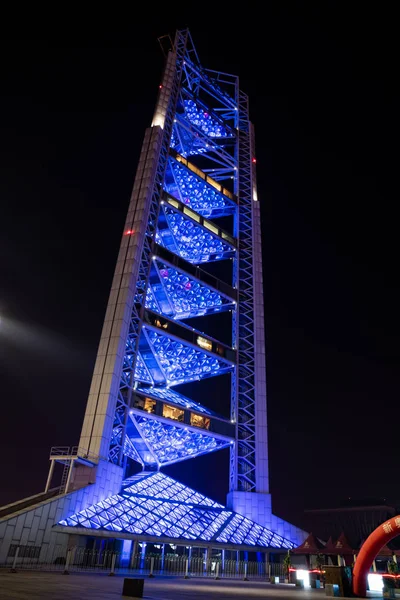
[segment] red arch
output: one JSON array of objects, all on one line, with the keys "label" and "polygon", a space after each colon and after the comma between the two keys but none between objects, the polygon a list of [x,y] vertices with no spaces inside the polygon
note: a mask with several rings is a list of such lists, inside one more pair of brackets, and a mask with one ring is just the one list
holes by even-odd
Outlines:
[{"label": "red arch", "polygon": [[353,590],[356,596],[362,597],[366,597],[366,588],[367,576],[372,563],[382,547],[392,539],[400,534],[400,515],[392,518],[376,528],[363,544],[357,557],[353,572]]}]

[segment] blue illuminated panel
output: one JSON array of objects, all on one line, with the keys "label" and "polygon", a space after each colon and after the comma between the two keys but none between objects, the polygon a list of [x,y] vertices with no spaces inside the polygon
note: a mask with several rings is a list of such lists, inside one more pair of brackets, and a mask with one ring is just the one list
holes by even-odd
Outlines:
[{"label": "blue illuminated panel", "polygon": [[234,136],[235,135],[222,125],[218,120],[214,118],[205,110],[198,106],[194,101],[189,99],[190,100],[184,100],[185,112],[188,119],[191,123],[200,129],[208,136],[218,138],[223,137],[225,138]]},{"label": "blue illuminated panel", "polygon": [[[222,533],[218,536],[217,540],[221,542],[233,541],[236,544],[242,544],[252,524],[249,520],[242,516],[238,514],[236,514]],[[272,537],[272,532],[268,539],[268,543]],[[250,523],[250,527],[249,527],[248,523]]]},{"label": "blue illuminated panel", "polygon": [[221,505],[170,478],[162,473],[142,473],[123,482],[121,493],[101,501],[59,522],[60,526],[94,529],[147,536],[165,537],[174,540],[183,539],[206,542],[222,542],[234,544],[267,548],[293,548],[295,544],[265,528],[231,511],[227,510]]},{"label": "blue illuminated panel", "polygon": [[156,300],[152,289],[150,285],[146,292],[146,298],[145,307],[153,311],[161,314],[160,308]]},{"label": "blue illuminated panel", "polygon": [[[146,366],[139,352],[136,359],[135,372],[135,380],[147,383],[153,383],[153,379],[152,379]],[[127,357],[131,360],[132,356],[125,355],[124,359],[125,361]]]},{"label": "blue illuminated panel", "polygon": [[224,508],[224,506],[218,503],[194,490],[167,476],[159,472],[149,477],[142,473],[127,479],[123,482],[124,492],[147,495],[151,497],[167,499],[171,501],[189,503],[193,505],[199,505],[217,508]]},{"label": "blue illuminated panel", "polygon": [[171,136],[170,146],[177,151],[184,157],[203,154],[207,153],[211,149],[206,147],[202,141],[195,136],[188,132],[185,128],[179,127],[176,122]]},{"label": "blue illuminated panel", "polygon": [[153,453],[156,457],[159,463],[166,465],[184,459],[197,456],[229,446],[230,442],[227,440],[222,440],[214,437],[210,434],[198,433],[181,426],[170,425],[149,417],[140,416],[135,413],[130,415],[132,420],[139,430],[142,437]]},{"label": "blue illuminated panel", "polygon": [[124,455],[125,455],[140,463],[144,465],[142,458],[136,449],[134,445],[127,435],[126,437],[125,435],[124,444]]},{"label": "blue illuminated panel", "polygon": [[[191,278],[186,274],[157,260],[156,265],[162,287],[154,285],[152,280],[146,298],[146,308],[167,316],[172,316],[176,319],[184,319],[204,315],[210,312],[217,312],[223,309],[227,309],[234,306],[232,301],[230,301],[223,296],[202,284],[195,279]],[[165,294],[169,302],[165,302]]]},{"label": "blue illuminated panel", "polygon": [[222,374],[233,369],[232,365],[214,356],[211,356],[193,347],[150,329],[148,332],[148,338],[153,352],[157,358],[157,361],[168,383],[175,385],[211,376]]},{"label": "blue illuminated panel", "polygon": [[185,408],[191,409],[212,416],[216,414],[214,412],[195,402],[191,400],[185,396],[169,388],[155,388],[157,387],[148,388],[138,387],[137,391],[149,397],[158,399],[181,406]]},{"label": "blue illuminated panel", "polygon": [[181,213],[175,210],[166,204],[162,204],[162,208],[165,216],[167,226],[162,229],[160,225],[158,231],[160,243],[169,250],[180,256],[189,262],[196,264],[213,260],[221,260],[233,256],[234,252],[234,248],[225,242],[218,236],[213,234],[209,231]]},{"label": "blue illuminated panel", "polygon": [[165,184],[165,190],[180,199],[185,204],[204,217],[220,216],[234,213],[236,208],[235,203],[175,160],[171,159],[169,161],[170,176]]}]

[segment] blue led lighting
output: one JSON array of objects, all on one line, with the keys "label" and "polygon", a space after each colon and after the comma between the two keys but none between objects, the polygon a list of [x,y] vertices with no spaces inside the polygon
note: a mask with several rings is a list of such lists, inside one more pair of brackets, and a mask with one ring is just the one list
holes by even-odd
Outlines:
[{"label": "blue led lighting", "polygon": [[210,376],[218,375],[233,369],[232,365],[215,356],[211,356],[193,347],[152,330],[148,330],[148,339],[153,352],[157,358],[157,362],[167,380],[171,385],[175,385]]},{"label": "blue led lighting", "polygon": [[227,509],[212,500],[177,482],[163,473],[143,473],[124,481],[121,493],[107,498],[59,522],[59,525],[67,527],[81,527],[89,529],[98,529],[145,536],[152,536],[175,539],[184,539],[201,542],[210,541],[267,548],[294,548],[295,544],[265,528]]},{"label": "blue led lighting", "polygon": [[144,465],[144,460],[143,462],[142,458],[136,449],[133,442],[131,441],[127,435],[126,434],[124,441],[124,455],[129,457],[136,461],[137,461],[143,465]]},{"label": "blue led lighting", "polygon": [[218,236],[211,233],[203,227],[197,224],[180,212],[175,210],[166,204],[161,205],[169,228],[163,229],[159,229],[159,239],[161,239],[161,244],[169,250],[179,255],[189,262],[196,264],[213,260],[220,260],[228,258],[233,255],[234,251],[233,247],[225,242]]},{"label": "blue led lighting", "polygon": [[212,411],[197,403],[191,400],[185,396],[169,388],[146,388],[138,387],[136,392],[140,392],[151,398],[160,399],[169,403],[173,403],[182,407],[192,409],[199,412],[212,416],[216,414]]},{"label": "blue led lighting", "polygon": [[218,121],[214,118],[205,110],[197,106],[197,105],[193,100],[187,99],[189,100],[184,100],[185,112],[188,119],[191,123],[200,129],[209,137],[234,137],[234,134],[227,129]]},{"label": "blue led lighting", "polygon": [[170,158],[169,164],[173,177],[165,186],[166,191],[180,199],[185,204],[201,215],[207,218],[215,215],[232,214],[236,208],[234,202],[228,198],[194,174],[184,166]]},{"label": "blue led lighting", "polygon": [[160,464],[165,465],[184,459],[193,458],[202,454],[221,449],[230,445],[230,441],[219,439],[208,433],[194,432],[182,426],[171,425],[150,417],[140,416],[137,413],[129,415],[149,448]]},{"label": "blue led lighting", "polygon": [[160,308],[156,300],[152,289],[150,285],[148,286],[146,293],[146,298],[145,305],[147,309],[151,310],[160,314],[163,314],[160,312]]},{"label": "blue led lighting", "polygon": [[175,123],[172,133],[170,142],[170,146],[177,151],[183,156],[186,157],[192,155],[197,155],[204,154],[210,151],[212,146],[206,147],[205,142],[192,134],[182,127],[178,127],[178,123]]},{"label": "blue led lighting", "polygon": [[[152,379],[146,366],[139,352],[138,353],[135,368],[135,375],[134,377],[136,381],[141,381],[147,383],[153,383],[153,379]],[[125,361],[128,355],[125,355],[124,360]]]},{"label": "blue led lighting", "polygon": [[236,103],[234,99],[226,90],[222,89],[217,80],[209,76],[209,75],[201,65],[196,65],[196,71],[201,74],[201,78],[206,81],[209,87],[213,90],[217,97],[224,99],[227,103],[229,107],[234,108],[236,107]]},{"label": "blue led lighting", "polygon": [[202,506],[210,506],[214,508],[224,508],[223,504],[219,504],[189,487],[162,473],[155,473],[149,477],[144,472],[127,479],[123,482],[124,493],[127,491],[132,494],[141,494],[155,498],[162,498],[176,502],[183,502],[193,504],[199,504]]},{"label": "blue led lighting", "polygon": [[[160,261],[156,261],[159,276],[163,285],[161,289],[159,286],[154,285],[151,291],[147,290],[146,301],[146,307],[160,314],[167,316],[172,316],[176,319],[184,319],[204,315],[210,312],[214,312],[233,306],[233,302],[197,281],[197,280],[178,270],[165,264]],[[169,304],[164,302],[164,291],[167,296]],[[171,315],[171,308],[173,312]]]}]

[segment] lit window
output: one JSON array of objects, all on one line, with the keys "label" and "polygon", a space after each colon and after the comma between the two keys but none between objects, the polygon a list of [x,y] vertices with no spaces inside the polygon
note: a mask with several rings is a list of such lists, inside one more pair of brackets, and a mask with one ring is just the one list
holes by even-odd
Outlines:
[{"label": "lit window", "polygon": [[186,207],[184,207],[184,213],[186,214],[195,221],[200,222],[200,216],[193,211]]},{"label": "lit window", "polygon": [[190,424],[193,426],[200,427],[208,430],[210,427],[210,419],[206,417],[199,415],[191,413],[190,420]]},{"label": "lit window", "polygon": [[176,407],[165,404],[163,406],[163,417],[164,417],[182,422],[183,422],[184,418],[184,411]]},{"label": "lit window", "polygon": [[179,208],[180,205],[179,202],[169,196],[168,195],[167,201],[168,199],[168,203],[177,208]]},{"label": "lit window", "polygon": [[182,163],[186,165],[187,165],[188,161],[183,157],[177,153],[176,158],[177,161]]},{"label": "lit window", "polygon": [[233,199],[233,194],[225,188],[222,188],[222,191],[224,195],[232,199]]},{"label": "lit window", "polygon": [[214,225],[208,221],[205,221],[204,224],[205,227],[211,231],[218,235],[219,231],[219,229]]},{"label": "lit window", "polygon": [[203,179],[206,179],[206,175],[192,163],[188,162],[187,163],[188,168],[199,176]]},{"label": "lit window", "polygon": [[207,176],[207,182],[211,185],[216,189],[221,192],[223,189],[221,185],[209,176]]},{"label": "lit window", "polygon": [[197,344],[203,349],[211,351],[212,349],[212,342],[209,340],[201,336],[198,336],[197,339]]},{"label": "lit window", "polygon": [[223,231],[222,230],[220,234],[222,238],[223,239],[227,240],[231,243],[234,244],[234,240],[235,241],[233,237],[227,233]]},{"label": "lit window", "polygon": [[144,398],[140,396],[135,396],[134,403],[134,408],[141,409],[139,410],[144,410],[149,413],[155,413],[155,411],[156,401],[149,398]]},{"label": "lit window", "polygon": [[149,398],[146,398],[144,404],[144,410],[148,412],[149,413],[155,413],[156,401]]},{"label": "lit window", "polygon": [[157,327],[165,329],[168,329],[168,324],[167,322],[161,323],[162,322],[158,319],[155,319],[154,323]]}]

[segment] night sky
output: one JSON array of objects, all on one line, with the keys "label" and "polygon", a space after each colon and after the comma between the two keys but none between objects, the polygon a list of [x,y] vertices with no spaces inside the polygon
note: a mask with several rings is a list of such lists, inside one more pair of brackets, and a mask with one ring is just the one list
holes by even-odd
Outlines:
[{"label": "night sky", "polygon": [[[122,13],[56,21],[52,27],[7,28],[1,44],[0,165],[0,325],[1,471],[0,504],[39,492],[45,487],[50,446],[77,444],[126,211],[145,128],[150,124],[164,61],[156,37],[189,25],[203,66],[240,75],[242,89],[248,93],[256,135],[259,198],[262,206],[264,293],[266,320],[270,471],[274,512],[302,525],[304,508],[335,506],[344,498],[382,497],[400,505],[398,404],[400,388],[400,344],[397,198],[398,194],[399,99],[396,93],[398,70],[394,15],[375,5],[369,14],[365,3],[267,3],[264,16],[254,12],[229,24],[205,7],[200,21],[180,13],[144,23]],[[170,474],[223,502],[228,484],[226,453],[216,453],[169,469]]]}]

